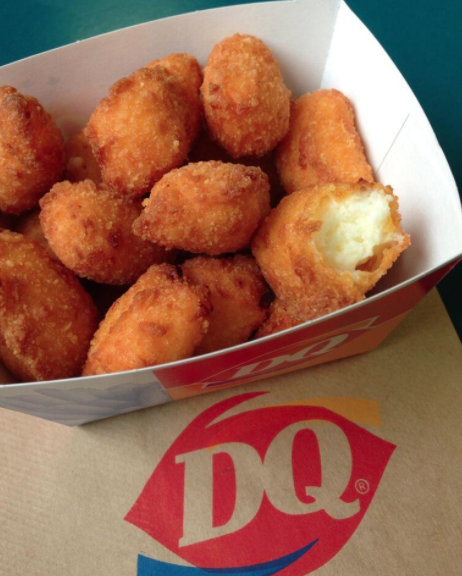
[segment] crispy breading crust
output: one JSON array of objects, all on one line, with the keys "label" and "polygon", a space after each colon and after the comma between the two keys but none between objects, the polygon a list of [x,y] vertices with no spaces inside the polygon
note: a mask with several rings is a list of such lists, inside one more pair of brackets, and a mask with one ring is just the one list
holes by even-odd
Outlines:
[{"label": "crispy breading crust", "polygon": [[141,239],[133,234],[132,225],[141,212],[141,201],[120,198],[102,185],[98,186],[90,180],[77,183],[63,182],[56,184],[48,194],[44,196],[40,202],[41,208],[40,219],[43,231],[52,249],[63,263],[78,275],[102,283],[118,285],[131,284],[153,264],[165,262],[174,257],[161,247]]},{"label": "crispy breading crust", "polygon": [[[359,184],[328,184],[298,191],[283,199],[279,205],[269,215],[256,234],[252,244],[252,250],[265,278],[279,299],[290,303],[295,316],[303,321],[311,320],[362,300],[366,294],[388,270],[399,256],[410,244],[410,237],[401,229],[398,201],[391,188],[377,184],[361,183]],[[383,191],[394,197],[390,205],[392,220],[398,233],[402,235],[401,240],[395,246],[384,249],[382,259],[375,262],[372,270],[356,270],[353,274],[347,271],[341,272],[327,266],[312,237],[314,232],[320,229],[323,223],[314,217],[318,207],[323,199],[329,196],[338,201],[354,193],[373,189]]]},{"label": "crispy breading crust", "polygon": [[201,115],[200,89],[202,82],[202,74],[200,66],[196,58],[191,55],[183,53],[176,53],[168,56],[160,60],[155,60],[146,65],[147,68],[153,68],[160,65],[170,74],[177,83],[179,92],[183,96],[187,103],[187,128],[191,143],[195,140],[199,132]]},{"label": "crispy breading crust", "polygon": [[75,276],[60,263],[50,258],[42,247],[17,233],[0,231],[0,356],[7,368],[24,381],[61,379],[78,375],[85,360],[91,339],[97,327],[97,311],[90,297],[84,290]]},{"label": "crispy breading crust", "polygon": [[374,183],[373,172],[365,156],[364,147],[355,125],[354,111],[350,102],[340,91],[334,90],[320,90],[306,94],[291,103],[290,128],[288,133],[277,149],[277,168],[283,185],[287,193],[320,184],[331,182],[357,182],[362,179]]},{"label": "crispy breading crust", "polygon": [[257,264],[251,256],[237,255],[231,258],[219,258],[199,257],[188,260],[182,265],[184,277],[192,284],[208,288],[213,309],[210,318],[210,325],[206,336],[196,350],[196,354],[203,354],[236,345],[247,341],[252,334],[261,324],[265,318],[267,312],[261,305],[262,296],[268,291]]},{"label": "crispy breading crust", "polygon": [[135,221],[133,229],[138,236],[169,248],[177,248],[196,253],[205,253],[212,256],[241,250],[248,246],[252,236],[262,219],[269,213],[270,207],[268,177],[258,168],[210,161],[191,164],[169,172],[154,187],[148,200],[143,201],[145,208],[140,217]]},{"label": "crispy breading crust", "polygon": [[14,88],[4,85],[0,90],[0,210],[7,213],[20,214],[35,207],[41,196],[49,190],[53,184],[59,180],[64,168],[64,145],[61,133],[49,114],[43,108],[36,98],[23,95]]},{"label": "crispy breading crust", "polygon": [[289,128],[290,100],[291,93],[285,85],[277,61],[267,46],[259,39],[249,35],[236,34],[223,40],[214,46],[204,70],[204,81],[201,91],[206,121],[212,137],[234,158],[251,155],[263,156],[275,147],[285,136]]},{"label": "crispy breading crust", "polygon": [[110,373],[157,365],[182,359],[193,355],[196,348],[202,340],[208,328],[208,319],[211,309],[207,291],[195,286],[190,286],[180,278],[174,266],[165,264],[152,266],[130,289],[113,304],[99,328],[92,342],[88,358],[83,371],[83,376]]},{"label": "crispy breading crust", "polygon": [[82,129],[69,139],[65,145],[66,163],[65,175],[66,179],[72,182],[77,182],[89,179],[97,184],[102,182],[101,171],[94,155],[90,144]]},{"label": "crispy breading crust", "polygon": [[142,196],[167,172],[183,163],[193,140],[189,101],[185,99],[177,81],[163,66],[157,65],[152,68],[143,68],[120,80],[111,87],[109,96],[103,99],[93,113],[85,131],[101,170],[104,183],[120,195],[135,198]]}]

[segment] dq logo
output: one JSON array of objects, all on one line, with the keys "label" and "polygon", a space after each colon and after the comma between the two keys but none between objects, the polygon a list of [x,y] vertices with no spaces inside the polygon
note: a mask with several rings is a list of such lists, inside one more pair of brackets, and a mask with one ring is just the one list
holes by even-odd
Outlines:
[{"label": "dq logo", "polygon": [[[183,431],[164,456],[126,518],[194,567],[172,565],[139,556],[139,575],[206,575],[231,574],[265,576],[280,573],[286,576],[302,576],[317,569],[331,559],[345,544],[357,528],[374,496],[395,446],[377,437],[338,413],[321,405],[309,405],[308,401],[295,405],[271,406],[237,413],[236,406],[261,394],[249,393],[229,399],[214,406],[200,415]],[[223,416],[234,407],[233,415]]]},{"label": "dq logo", "polygon": [[[311,332],[311,328],[267,342],[259,343],[247,350],[236,350],[216,357],[200,359],[192,365],[187,364],[171,367],[167,366],[153,371],[156,377],[165,388],[169,389],[193,385],[197,385],[199,389],[208,389],[252,381],[285,369],[306,366],[322,358],[329,360],[331,355],[339,352],[342,348],[370,331],[376,334],[386,329],[384,335],[389,332],[388,323],[390,319],[380,323],[380,316],[374,316],[347,326],[343,326],[328,333],[304,336],[306,331]],[[358,352],[363,350],[359,347]]]}]

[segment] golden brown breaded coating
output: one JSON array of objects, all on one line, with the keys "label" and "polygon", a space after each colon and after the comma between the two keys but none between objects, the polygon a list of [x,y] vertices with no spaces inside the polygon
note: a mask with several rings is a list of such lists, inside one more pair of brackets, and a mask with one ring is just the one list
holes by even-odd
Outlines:
[{"label": "golden brown breaded coating", "polygon": [[260,338],[266,336],[274,334],[281,331],[298,325],[303,322],[290,313],[287,307],[280,299],[276,298],[271,304],[269,308],[267,318],[256,333],[256,338]]},{"label": "golden brown breaded coating", "polygon": [[259,167],[268,177],[270,188],[270,198],[271,206],[275,207],[285,195],[285,192],[280,181],[276,166],[275,151],[272,151],[262,157],[251,156],[241,158],[237,160],[230,156],[227,152],[211,139],[205,126],[204,125],[188,157],[190,163],[213,160],[220,161],[227,163],[238,163],[247,166]]},{"label": "golden brown breaded coating", "polygon": [[177,248],[191,252],[212,255],[238,251],[247,247],[253,234],[261,221],[270,211],[268,177],[258,168],[212,161],[191,164],[172,171],[163,177],[154,187],[149,198],[142,204],[146,207],[134,224],[134,232],[143,239],[150,240],[168,248]]},{"label": "golden brown breaded coating", "polygon": [[210,297],[213,310],[210,317],[210,326],[204,339],[196,350],[196,354],[204,354],[246,342],[254,331],[260,326],[266,315],[266,311],[261,305],[262,296],[268,291],[257,264],[251,256],[237,255],[231,258],[218,259],[207,257],[199,257],[186,261],[182,266],[183,274],[189,283],[207,288],[210,292]]},{"label": "golden brown breaded coating", "polygon": [[195,140],[199,131],[201,114],[200,89],[202,82],[202,74],[200,66],[197,60],[191,55],[183,53],[179,53],[170,55],[160,60],[155,60],[146,65],[147,68],[152,68],[161,65],[177,82],[179,91],[186,101],[188,110],[187,119],[187,126],[191,142]]},{"label": "golden brown breaded coating", "polygon": [[190,111],[185,99],[181,96],[177,80],[160,65],[152,68],[143,68],[120,80],[111,87],[109,96],[103,99],[93,113],[85,131],[101,170],[104,183],[119,195],[134,198],[144,195],[167,172],[183,163],[191,145],[191,124],[188,118]]},{"label": "golden brown breaded coating", "polygon": [[289,129],[290,99],[291,93],[285,85],[277,61],[268,47],[258,38],[248,35],[236,34],[223,40],[214,46],[204,71],[204,80],[201,90],[205,116],[211,136],[234,158],[251,155],[262,156],[272,150],[284,137]]},{"label": "golden brown breaded coating", "polygon": [[89,179],[97,184],[102,182],[101,171],[94,155],[90,144],[82,129],[69,139],[65,145],[66,163],[65,175],[66,179],[72,182],[77,182]]},{"label": "golden brown breaded coating", "polygon": [[36,98],[23,95],[14,88],[4,85],[0,90],[0,210],[12,214],[20,214],[35,207],[40,199],[61,176],[64,168],[64,145],[61,132]]},{"label": "golden brown breaded coating", "polygon": [[203,338],[208,328],[208,319],[211,308],[206,290],[188,284],[180,278],[174,265],[154,265],[112,306],[100,326],[92,342],[88,358],[83,371],[83,375],[103,374],[152,366],[191,357]]},{"label": "golden brown breaded coating", "polygon": [[388,270],[401,253],[410,245],[410,238],[401,228],[398,201],[391,188],[377,184],[361,183],[357,184],[328,184],[298,191],[283,199],[261,226],[252,243],[252,250],[265,278],[277,296],[285,302],[291,302],[291,313],[305,322],[362,300],[366,294]]},{"label": "golden brown breaded coating", "polygon": [[97,312],[92,301],[73,274],[60,263],[52,259],[42,247],[17,233],[0,231],[0,357],[9,370],[22,380],[27,381],[60,379],[74,376],[79,373],[85,360],[91,339],[97,327]]},{"label": "golden brown breaded coating", "polygon": [[171,256],[161,247],[141,239],[132,232],[132,225],[141,212],[141,202],[117,197],[113,192],[101,185],[97,185],[90,180],[76,183],[63,182],[56,184],[48,194],[44,196],[40,202],[41,208],[40,219],[43,231],[52,249],[64,265],[80,276],[102,283],[118,285],[131,284],[153,264],[167,261]]},{"label": "golden brown breaded coating", "polygon": [[340,91],[334,90],[320,90],[306,94],[292,102],[289,133],[277,149],[277,166],[282,183],[287,193],[320,184],[331,182],[358,182],[362,180],[374,182],[373,172],[366,158],[362,141],[355,125],[354,110],[349,100]]},{"label": "golden brown breaded coating", "polygon": [[44,248],[53,259],[58,260],[58,259],[51,248],[44,234],[40,221],[40,210],[38,209],[22,215],[18,219],[15,231],[22,234],[30,240],[36,242]]}]

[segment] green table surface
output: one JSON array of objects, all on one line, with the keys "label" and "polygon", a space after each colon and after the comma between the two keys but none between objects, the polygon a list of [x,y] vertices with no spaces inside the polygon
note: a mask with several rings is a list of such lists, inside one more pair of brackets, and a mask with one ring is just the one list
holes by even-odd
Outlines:
[{"label": "green table surface", "polygon": [[[462,190],[462,108],[461,104],[462,82],[462,0],[346,0],[349,5],[378,39],[406,78],[427,114],[452,169],[460,190]],[[245,2],[229,0],[132,0],[128,2],[121,0],[80,0],[74,3],[61,0],[0,0],[0,65],[85,38],[138,23],[181,13]],[[458,265],[439,285],[439,290],[459,335],[462,340],[462,265]]]}]

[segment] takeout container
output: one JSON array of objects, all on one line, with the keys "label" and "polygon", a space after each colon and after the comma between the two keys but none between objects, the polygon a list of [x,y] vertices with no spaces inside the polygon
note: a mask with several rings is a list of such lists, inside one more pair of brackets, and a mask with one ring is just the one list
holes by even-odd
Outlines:
[{"label": "takeout container", "polygon": [[279,61],[285,81],[295,96],[320,88],[338,88],[350,98],[355,108],[357,123],[377,180],[392,185],[399,198],[404,228],[411,236],[413,244],[365,301],[278,334],[218,352],[165,365],[112,375],[33,383],[15,383],[5,369],[0,368],[0,381],[10,384],[0,386],[0,406],[68,425],[76,425],[318,364],[371,350],[377,346],[416,304],[462,257],[462,213],[457,189],[448,164],[424,113],[408,85],[379,43],[342,0],[301,0],[236,6],[193,13],[147,23],[99,36],[23,60],[0,68],[0,85],[7,84],[38,98],[68,136],[85,124],[92,111],[114,81],[152,60],[174,52],[190,52],[204,65],[212,47],[218,41],[236,32],[255,34],[267,43]]}]

